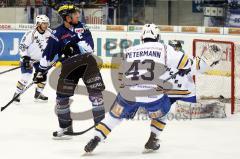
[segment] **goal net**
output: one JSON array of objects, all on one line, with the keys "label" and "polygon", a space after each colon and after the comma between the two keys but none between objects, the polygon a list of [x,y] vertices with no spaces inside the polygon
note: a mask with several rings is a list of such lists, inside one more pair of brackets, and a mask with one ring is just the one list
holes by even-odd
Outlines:
[{"label": "goal net", "polygon": [[207,48],[206,46],[210,44],[215,44],[220,45],[223,51],[223,55],[220,62],[215,66],[208,70],[206,73],[202,74],[198,73],[195,78],[197,99],[200,101],[209,101],[213,100],[226,103],[231,109],[232,114],[240,111],[240,90],[239,92],[240,86],[240,45],[229,41],[210,40],[198,39],[193,40],[193,56],[200,56],[203,50]]}]

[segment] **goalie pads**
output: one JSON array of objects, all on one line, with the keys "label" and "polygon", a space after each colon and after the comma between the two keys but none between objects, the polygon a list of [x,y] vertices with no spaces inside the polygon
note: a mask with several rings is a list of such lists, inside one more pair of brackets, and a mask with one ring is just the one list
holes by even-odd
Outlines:
[{"label": "goalie pads", "polygon": [[206,45],[204,48],[200,58],[204,61],[205,61],[207,65],[211,67],[217,64],[221,59],[223,52],[221,46],[216,44],[208,44],[210,45]]},{"label": "goalie pads", "polygon": [[175,113],[180,114],[182,118],[187,119],[191,119],[210,118],[226,118],[225,105],[226,104],[218,102],[206,103],[192,103],[181,101],[177,101],[176,104]]}]

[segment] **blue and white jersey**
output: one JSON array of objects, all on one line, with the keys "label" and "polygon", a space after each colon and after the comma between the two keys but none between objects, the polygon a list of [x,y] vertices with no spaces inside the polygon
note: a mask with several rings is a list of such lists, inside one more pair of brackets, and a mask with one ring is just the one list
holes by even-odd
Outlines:
[{"label": "blue and white jersey", "polygon": [[41,59],[42,55],[47,44],[47,42],[51,34],[51,29],[48,29],[43,33],[38,32],[37,27],[26,32],[22,38],[19,47],[19,53],[21,57],[25,56],[29,56],[32,59],[38,61]]},{"label": "blue and white jersey", "polygon": [[[189,61],[188,56],[182,53],[178,53],[169,45],[165,45],[158,42],[148,42],[128,48],[124,53],[124,65],[121,71],[123,72],[123,79],[126,81],[123,81],[122,87],[127,88],[131,91],[136,91],[136,98],[135,96],[137,102],[152,102],[157,100],[163,97],[165,90],[156,94],[155,92],[150,90],[155,90],[161,84],[160,80],[161,81],[165,80],[168,76],[166,71],[166,67],[176,69],[186,69],[191,67]],[[125,98],[130,97],[127,92],[128,91],[124,91],[119,93]],[[146,92],[146,96],[142,96],[140,92]],[[162,84],[163,87],[167,84]]]},{"label": "blue and white jersey", "polygon": [[[169,97],[184,98],[186,98],[196,96],[196,88],[194,80],[194,76],[200,73],[202,74],[208,70],[208,66],[207,65],[202,59],[198,57],[194,58],[193,57],[189,57],[189,61],[191,65],[191,70],[187,75],[183,76],[178,75],[174,78],[168,81],[172,83],[173,89],[175,91],[169,91],[168,94]],[[179,70],[173,68],[169,68],[166,75],[169,76],[173,74]],[[182,52],[178,51],[176,52],[182,54]]]},{"label": "blue and white jersey", "polygon": [[69,43],[75,44],[73,45],[77,47],[73,47],[73,52],[77,54],[92,53],[94,48],[94,44],[91,33],[86,25],[80,22],[78,24],[71,27],[70,29],[65,27],[63,24],[58,27],[54,30],[53,31],[48,41],[48,43],[43,53],[42,57],[40,61],[40,67],[41,69],[45,69],[50,65],[48,64],[52,61],[57,54],[60,58],[62,54],[62,49]]}]

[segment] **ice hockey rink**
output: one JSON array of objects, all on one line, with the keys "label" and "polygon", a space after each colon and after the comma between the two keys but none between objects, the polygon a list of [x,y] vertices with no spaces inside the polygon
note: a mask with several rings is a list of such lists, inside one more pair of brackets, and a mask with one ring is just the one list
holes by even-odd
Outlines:
[{"label": "ice hockey rink", "polygon": [[[160,140],[161,147],[159,151],[154,153],[143,153],[145,143],[148,139],[150,131],[149,120],[142,120],[124,121],[121,125],[114,129],[105,142],[100,144],[92,154],[88,156],[84,155],[84,147],[93,135],[93,130],[80,136],[76,136],[69,140],[52,140],[52,132],[58,130],[58,125],[56,116],[54,112],[55,100],[55,91],[47,85],[44,93],[49,97],[48,103],[36,103],[33,98],[34,92],[34,87],[31,87],[21,98],[21,104],[12,104],[7,109],[0,113],[0,124],[1,128],[0,135],[0,159],[14,159],[18,158],[31,159],[60,159],[97,158],[150,159],[174,159],[178,158],[191,159],[214,159],[237,159],[240,155],[239,147],[240,139],[240,114],[231,115],[228,112],[228,117],[223,119],[209,119],[177,120],[168,121],[165,129],[161,135]],[[0,76],[1,86],[0,94],[1,96],[0,101],[2,107],[12,98],[15,89],[15,85],[20,75],[19,69]],[[73,98],[72,111],[83,111],[91,108],[87,96],[82,96],[78,95]],[[74,122],[74,131],[80,131],[92,126],[93,120],[87,120],[85,121],[78,121]],[[103,68],[102,72],[107,90],[112,92],[113,88],[110,78],[109,70]],[[0,71],[6,70],[10,68],[1,66]]]}]

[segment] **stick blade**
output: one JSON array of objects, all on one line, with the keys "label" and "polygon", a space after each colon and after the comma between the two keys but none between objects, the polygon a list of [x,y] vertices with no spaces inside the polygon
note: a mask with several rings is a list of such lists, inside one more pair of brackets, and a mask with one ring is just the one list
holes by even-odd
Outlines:
[{"label": "stick blade", "polygon": [[5,108],[6,107],[1,107],[1,113]]}]

